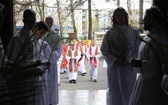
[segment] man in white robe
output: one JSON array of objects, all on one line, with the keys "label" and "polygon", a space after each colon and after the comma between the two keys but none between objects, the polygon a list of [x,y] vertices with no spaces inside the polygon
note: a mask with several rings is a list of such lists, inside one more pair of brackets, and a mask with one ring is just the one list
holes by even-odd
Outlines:
[{"label": "man in white robe", "polygon": [[68,78],[70,83],[75,83],[76,85],[77,81],[76,83],[77,78],[78,68],[78,61],[80,57],[81,54],[79,50],[75,47],[75,43],[71,43],[71,44],[68,49],[67,52],[67,57],[66,57],[68,61]]},{"label": "man in white robe", "polygon": [[104,37],[101,48],[101,51],[107,64],[107,70],[109,91],[109,97],[110,105],[128,105],[131,93],[133,89],[135,81],[136,81],[136,72],[131,66],[129,62],[130,59],[136,57],[137,57],[138,52],[139,44],[140,43],[137,38],[139,35],[137,30],[133,28],[128,26],[128,15],[124,8],[120,7],[118,7],[114,12],[112,18],[111,18],[113,22],[113,27],[108,31],[107,32]]},{"label": "man in white robe", "polygon": [[[33,53],[32,49],[27,53],[23,56],[23,51],[28,48],[25,48],[25,45],[28,44],[28,40],[30,37],[30,31],[34,25],[36,21],[36,16],[35,12],[29,9],[26,9],[23,14],[23,21],[24,25],[22,29],[12,38],[7,47],[7,51],[8,61],[9,66],[17,63],[18,66],[22,68],[23,67],[30,65],[33,62],[28,59],[32,59]],[[32,102],[36,101],[35,98],[37,94],[36,92],[35,94],[36,78],[36,77],[30,75],[30,78],[29,76],[26,78],[27,75],[23,75],[15,70],[16,71],[10,72],[8,79],[8,89],[10,93],[14,91],[15,95],[9,94],[10,96],[10,100],[11,104],[17,104],[21,102],[25,105],[32,105]],[[28,97],[24,98],[25,95],[30,97]],[[20,77],[19,81],[16,80]],[[33,47],[31,46],[30,46],[31,49]],[[21,76],[25,76],[24,78]],[[26,91],[29,90],[29,92]],[[22,82],[22,86],[21,84]],[[14,84],[16,85],[13,85]],[[28,88],[25,88],[26,87]]]},{"label": "man in white robe", "polygon": [[79,46],[79,50],[81,54],[81,56],[79,60],[77,61],[79,62],[78,71],[81,75],[85,76],[85,74],[87,74],[86,68],[85,67],[87,59],[86,53],[87,47],[87,46],[83,44],[85,43],[81,41]]},{"label": "man in white robe", "polygon": [[99,59],[101,55],[100,48],[97,44],[96,46],[96,43],[93,39],[91,42],[91,46],[87,49],[86,54],[86,55],[89,60],[89,67],[90,65],[89,69],[90,79],[94,81],[95,82],[97,82],[98,68],[99,63]]},{"label": "man in white robe", "polygon": [[50,46],[52,51],[51,60],[51,66],[48,73],[48,80],[47,80],[49,96],[49,105],[57,105],[59,102],[59,93],[58,89],[59,91],[58,84],[58,77],[57,66],[57,62],[61,55],[62,51],[62,43],[60,42],[56,44],[56,42],[58,42],[60,38],[60,36],[55,32],[56,31],[52,29],[53,23],[54,21],[52,17],[46,17],[45,21],[47,24],[49,28],[49,32],[43,37],[43,41],[44,39]]},{"label": "man in white robe", "polygon": [[130,99],[129,105],[167,105],[167,101],[166,96],[161,87],[161,83],[163,75],[162,68],[162,64],[166,61],[164,60],[165,58],[167,59],[167,51],[165,53],[164,51],[161,47],[165,48],[161,45],[168,45],[168,43],[167,36],[163,34],[164,32],[159,28],[157,27],[160,27],[162,22],[162,15],[157,7],[154,6],[146,10],[144,20],[144,29],[149,31],[149,32],[144,38],[139,48],[138,58],[137,59],[133,59],[131,60],[132,66],[137,67],[139,67],[139,70],[140,74],[136,83]]}]

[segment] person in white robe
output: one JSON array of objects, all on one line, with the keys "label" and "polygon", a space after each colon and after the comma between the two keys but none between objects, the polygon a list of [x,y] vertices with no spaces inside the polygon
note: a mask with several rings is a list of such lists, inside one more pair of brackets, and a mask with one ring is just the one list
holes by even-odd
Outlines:
[{"label": "person in white robe", "polygon": [[66,73],[67,72],[68,62],[66,58],[67,50],[68,47],[66,46],[64,42],[62,42],[62,53],[61,57],[62,55],[62,60],[60,66],[60,71],[61,75],[62,73]]},{"label": "person in white robe", "polygon": [[50,17],[46,17],[45,22],[47,23],[49,30],[42,39],[47,42],[50,46],[52,51],[51,58],[51,66],[48,72],[48,78],[47,82],[48,86],[49,98],[49,105],[57,105],[59,102],[59,94],[58,79],[57,64],[57,62],[61,55],[62,51],[62,42],[60,40],[60,36],[55,31],[54,29],[53,31],[52,25],[53,27],[54,20],[53,18],[49,16]]},{"label": "person in white robe", "polygon": [[81,54],[81,56],[79,60],[78,61],[79,65],[78,67],[78,71],[82,76],[86,76],[84,75],[87,74],[86,67],[85,66],[87,61],[87,57],[85,53],[86,53],[87,47],[84,43],[85,42],[81,41],[79,46],[79,50]]},{"label": "person in white robe", "polygon": [[79,50],[75,47],[75,43],[71,43],[69,47],[68,48],[67,53],[67,57],[66,58],[68,61],[68,78],[70,83],[75,83],[76,85],[77,81],[78,67],[78,61],[80,57],[81,54]]},{"label": "person in white robe", "polygon": [[96,44],[95,40],[92,40],[91,42],[91,46],[89,47],[88,48],[86,52],[86,55],[89,60],[88,59],[89,65],[89,71],[90,79],[94,81],[95,82],[97,82],[98,71],[99,59],[101,55],[100,47],[97,45]]},{"label": "person in white robe", "polygon": [[107,32],[104,37],[101,47],[101,51],[107,64],[107,72],[109,91],[109,100],[110,105],[128,105],[131,93],[133,89],[136,79],[136,73],[129,62],[131,58],[136,58],[138,53],[138,50],[140,42],[137,38],[139,35],[138,31],[128,25],[128,15],[125,9],[121,7],[119,7],[114,10],[113,15],[111,18],[112,24],[113,27],[107,31]]},{"label": "person in white robe", "polygon": [[[8,65],[8,66],[12,66],[12,65],[17,63],[19,62],[18,66],[22,67],[25,66],[30,65],[29,59],[32,59],[33,52],[32,49],[27,53],[23,57],[23,50],[27,49],[25,48],[26,40],[28,43],[28,39],[30,39],[30,31],[34,25],[36,21],[36,15],[34,11],[29,9],[26,9],[23,13],[23,21],[24,25],[22,29],[11,39],[7,47]],[[9,93],[15,92],[15,95],[9,94],[10,99],[10,103],[13,104],[17,104],[21,102],[25,105],[30,105],[35,101],[35,97],[33,97],[37,94],[33,91],[35,91],[35,87],[34,89],[35,85],[36,87],[35,82],[36,80],[34,76],[30,76],[29,78],[26,78],[27,75],[23,74],[17,74],[19,73],[15,70],[16,71],[11,72],[7,79],[8,79],[8,89]],[[21,97],[26,95],[30,97],[22,98],[24,97]],[[20,78],[18,82],[17,79],[17,78]],[[29,90],[29,93],[25,91]],[[22,83],[22,85],[18,84],[21,83]],[[22,58],[22,60],[19,59]],[[31,85],[30,83],[31,81]],[[24,76],[26,77],[23,77]],[[13,85],[14,84],[16,85]],[[28,88],[25,88],[26,87]]]},{"label": "person in white robe", "polygon": [[[41,74],[37,79],[37,81],[39,81],[38,85],[37,83],[37,91],[39,92],[37,96],[36,97],[37,103],[35,104],[39,105],[37,104],[44,105],[48,105],[49,103],[48,89],[47,84],[47,80],[48,70],[50,66],[50,64],[48,66],[48,63],[50,63],[50,58],[51,49],[48,43],[42,40],[41,37],[48,31],[48,27],[46,23],[44,21],[40,21],[36,23],[32,30],[32,32],[34,35],[35,36],[31,38],[34,39],[32,45],[33,43],[33,59],[32,59],[35,63],[37,60],[41,61],[42,65],[40,65],[37,67],[43,70],[42,72],[42,76]],[[38,90],[39,88],[40,85],[42,89],[40,90]]]},{"label": "person in white robe", "polygon": [[[167,37],[161,29],[164,29],[162,28],[157,28],[160,27],[162,24],[162,20],[163,18],[161,13],[158,7],[154,6],[153,6],[145,11],[144,22],[144,29],[149,31],[142,41],[139,48],[138,58],[136,59],[132,59],[131,62],[133,67],[139,67],[139,70],[140,74],[133,90],[130,100],[129,105],[167,105],[167,102],[166,95],[162,89],[161,86],[162,79],[163,75],[162,68],[162,64],[165,63],[165,57],[167,60],[167,50],[162,46],[164,45],[168,45],[168,42]],[[165,55],[166,53],[166,57]]]}]

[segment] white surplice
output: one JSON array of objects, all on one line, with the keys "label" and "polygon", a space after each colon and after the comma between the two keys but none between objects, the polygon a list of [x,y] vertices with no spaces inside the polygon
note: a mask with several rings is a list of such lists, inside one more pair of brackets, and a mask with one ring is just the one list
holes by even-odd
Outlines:
[{"label": "white surplice", "polygon": [[[87,49],[86,54],[86,55],[89,60],[88,59],[89,65],[89,70],[90,78],[94,79],[93,80],[97,79],[98,71],[99,59],[101,55],[100,47],[96,45],[95,46],[91,46]],[[97,65],[96,63],[97,66],[95,68],[94,64],[95,66],[95,61],[93,60],[97,60],[96,61]],[[91,59],[92,56],[95,56],[95,59],[93,58]],[[97,49],[97,53],[96,55],[96,51]],[[91,48],[91,53],[90,51]]]},{"label": "white surplice", "polygon": [[[80,55],[80,51],[76,49],[77,50],[77,54],[79,55],[75,55],[75,50],[70,49],[66,52],[69,52],[70,51],[72,55],[67,55],[67,57],[66,57],[68,61],[68,79],[71,80],[76,80],[77,79],[77,75],[78,71],[75,71],[75,63],[78,62],[79,59],[81,54]],[[70,70],[69,65],[71,62],[72,68],[72,73]],[[76,69],[78,69],[77,67]],[[74,59],[71,59],[72,58]],[[70,61],[70,60],[71,60],[72,61]]]}]

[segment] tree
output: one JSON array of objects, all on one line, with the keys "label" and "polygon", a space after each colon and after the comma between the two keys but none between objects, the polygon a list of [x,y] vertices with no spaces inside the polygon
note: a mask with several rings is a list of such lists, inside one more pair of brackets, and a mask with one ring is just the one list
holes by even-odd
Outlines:
[{"label": "tree", "polygon": [[132,15],[131,4],[131,0],[127,0],[127,6],[128,12],[130,19],[129,17],[130,23],[131,25],[132,23]]},{"label": "tree", "polygon": [[[121,6],[120,5],[120,0],[117,0],[117,7]],[[106,2],[110,2],[111,0],[105,0]],[[116,0],[113,0],[114,1]]]},{"label": "tree", "polygon": [[73,29],[75,34],[77,35],[77,31],[75,23],[74,13],[74,9],[73,0],[70,0],[70,8],[72,21]]},{"label": "tree", "polygon": [[141,30],[142,32],[143,28],[143,0],[139,0],[139,30]]},{"label": "tree", "polygon": [[67,0],[67,2],[70,1],[69,6],[68,4],[66,8],[65,6],[66,10],[70,10],[69,14],[68,12],[67,15],[64,17],[68,17],[70,15],[72,20],[72,24],[74,33],[77,35],[77,31],[75,19],[74,14],[76,13],[74,13],[76,8],[77,10],[78,8],[78,7],[84,4],[87,0],[75,0],[75,3],[74,0]]},{"label": "tree", "polygon": [[45,10],[44,11],[45,5],[45,0],[35,0],[35,5],[36,11],[39,15],[40,16],[40,20],[44,20],[45,16],[44,14]]},{"label": "tree", "polygon": [[58,0],[56,0],[57,6],[58,19],[60,27],[60,35],[62,38],[63,34],[63,25],[61,19],[61,14],[60,5],[60,1]]},{"label": "tree", "polygon": [[88,14],[89,22],[88,35],[88,39],[92,39],[92,19],[91,6],[91,0],[88,0],[88,8],[89,16]]}]

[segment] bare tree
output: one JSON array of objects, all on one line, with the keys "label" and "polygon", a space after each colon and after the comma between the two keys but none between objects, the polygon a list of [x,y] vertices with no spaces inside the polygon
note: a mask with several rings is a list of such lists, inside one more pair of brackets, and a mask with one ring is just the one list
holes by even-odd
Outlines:
[{"label": "bare tree", "polygon": [[71,0],[70,1],[70,8],[72,21],[73,29],[74,32],[77,36],[77,31],[75,23],[74,12],[74,7],[73,2],[75,1]]},{"label": "bare tree", "polygon": [[139,0],[139,30],[141,30],[142,32],[143,28],[143,0]]},{"label": "bare tree", "polygon": [[132,23],[132,17],[131,19],[132,15],[131,4],[131,0],[127,0],[127,6],[128,12],[130,19],[129,17],[130,23],[131,25]]},{"label": "bare tree", "polygon": [[121,6],[120,5],[120,0],[117,0],[117,7]]},{"label": "bare tree", "polygon": [[[116,0],[117,1],[117,7],[119,7],[120,6],[120,0]],[[106,2],[109,2],[112,1],[112,0],[105,0]],[[114,0],[113,0],[114,1]]]},{"label": "bare tree", "polygon": [[45,16],[44,18],[44,14],[45,10],[44,11],[45,5],[45,0],[35,0],[35,6],[36,10],[40,17],[40,20],[44,20]]},{"label": "bare tree", "polygon": [[92,19],[91,6],[91,0],[88,0],[88,8],[89,16],[88,14],[89,22],[88,35],[88,39],[92,39]]},{"label": "bare tree", "polygon": [[70,10],[68,14],[67,12],[67,15],[64,17],[68,17],[70,15],[72,20],[72,24],[74,33],[77,35],[77,29],[75,24],[75,20],[74,13],[75,9],[78,9],[78,7],[84,4],[87,0],[76,0],[74,3],[74,0],[67,0],[67,2],[70,1],[70,4],[66,7],[65,8],[66,10]]},{"label": "bare tree", "polygon": [[62,14],[61,16],[60,4],[60,0],[56,0],[57,7],[58,19],[60,27],[60,35],[62,38],[63,34],[63,26],[61,18]]}]

